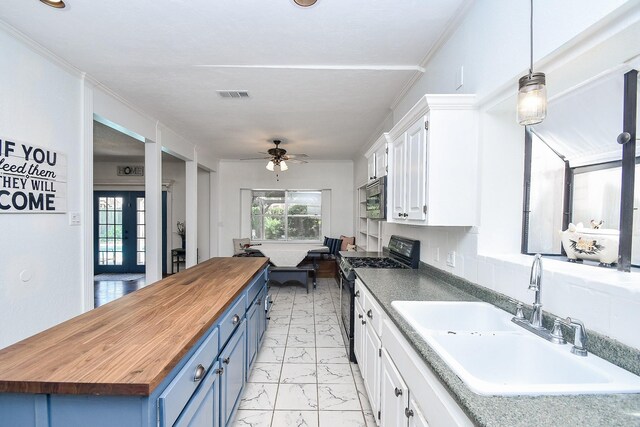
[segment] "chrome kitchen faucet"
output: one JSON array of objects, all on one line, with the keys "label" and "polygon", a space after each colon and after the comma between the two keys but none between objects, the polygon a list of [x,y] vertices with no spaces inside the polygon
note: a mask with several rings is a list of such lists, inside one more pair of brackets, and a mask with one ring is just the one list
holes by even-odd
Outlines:
[{"label": "chrome kitchen faucet", "polygon": [[529,290],[535,291],[535,299],[533,305],[533,309],[530,322],[531,326],[540,329],[545,329],[542,325],[541,295],[542,277],[542,258],[541,254],[536,254],[532,266],[530,276]]},{"label": "chrome kitchen faucet", "polygon": [[574,329],[574,345],[571,351],[574,354],[581,356],[587,356],[586,344],[587,340],[586,329],[581,321],[577,319],[567,318],[566,320],[555,318],[552,332],[545,328],[542,324],[541,284],[542,284],[542,258],[541,254],[536,254],[531,269],[529,289],[535,291],[535,297],[530,320],[526,319],[523,313],[523,304],[519,302],[517,304],[516,315],[512,318],[512,322],[549,341],[558,344],[566,344],[560,325],[562,324]]}]

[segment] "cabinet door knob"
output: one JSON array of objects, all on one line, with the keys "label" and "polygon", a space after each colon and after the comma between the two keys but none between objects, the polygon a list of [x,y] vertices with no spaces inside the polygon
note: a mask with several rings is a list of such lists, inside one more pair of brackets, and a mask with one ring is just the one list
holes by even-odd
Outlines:
[{"label": "cabinet door knob", "polygon": [[404,212],[403,217],[408,217],[408,215],[409,214],[405,213]]},{"label": "cabinet door knob", "polygon": [[194,377],[192,381],[197,382],[201,381],[204,376],[206,372],[206,370],[202,364],[198,364],[194,373]]},{"label": "cabinet door knob", "polygon": [[414,416],[414,411],[412,409],[406,408],[405,409],[405,415],[408,419],[409,418],[413,416]]},{"label": "cabinet door knob", "polygon": [[370,308],[367,312],[367,318],[368,316],[371,320],[373,318],[372,314],[372,310]]},{"label": "cabinet door knob", "polygon": [[233,316],[232,320],[232,324],[235,325],[239,323],[240,318],[237,314]]},{"label": "cabinet door knob", "polygon": [[230,359],[231,358],[227,357],[223,359],[223,363],[225,364],[229,364],[230,360]]},{"label": "cabinet door knob", "polygon": [[214,372],[219,375],[222,375],[224,372],[224,368],[223,367],[216,369]]},{"label": "cabinet door knob", "polygon": [[363,317],[363,315],[359,313],[358,316],[359,319],[362,319]]},{"label": "cabinet door knob", "polygon": [[366,324],[366,320],[362,320],[361,322],[363,326],[364,325]]},{"label": "cabinet door knob", "polygon": [[398,213],[398,216],[401,217],[403,216],[403,213]]},{"label": "cabinet door knob", "polygon": [[360,292],[359,290],[355,292],[355,297],[358,298],[360,297]]},{"label": "cabinet door knob", "polygon": [[404,392],[400,389],[396,387],[394,391],[395,396],[397,397],[402,395],[403,393]]}]

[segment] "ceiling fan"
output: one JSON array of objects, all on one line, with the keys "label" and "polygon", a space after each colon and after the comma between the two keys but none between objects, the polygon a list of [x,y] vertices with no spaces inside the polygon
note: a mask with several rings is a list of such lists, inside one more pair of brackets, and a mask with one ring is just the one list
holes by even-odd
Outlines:
[{"label": "ceiling fan", "polygon": [[240,160],[256,160],[261,159],[268,160],[266,167],[268,170],[277,172],[281,171],[285,171],[289,168],[286,162],[295,163],[309,163],[305,160],[301,160],[309,156],[305,154],[287,154],[287,150],[278,147],[283,141],[276,139],[272,141],[275,145],[275,148],[271,148],[266,152],[260,152],[258,153],[268,155],[267,157],[251,158]]}]

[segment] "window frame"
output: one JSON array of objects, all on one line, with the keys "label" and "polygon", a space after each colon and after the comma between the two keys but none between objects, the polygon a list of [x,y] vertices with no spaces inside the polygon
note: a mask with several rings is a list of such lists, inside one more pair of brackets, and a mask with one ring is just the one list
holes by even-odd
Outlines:
[{"label": "window frame", "polygon": [[[619,252],[617,266],[618,271],[630,272],[632,267],[640,267],[631,264],[634,201],[635,168],[640,162],[640,157],[636,157],[636,142],[637,92],[638,70],[631,70],[624,75],[624,87],[623,132],[627,132],[630,136],[630,140],[622,145],[622,160],[613,161],[573,167],[561,155],[556,153],[565,163],[565,169],[563,195],[562,229],[566,230],[571,222],[573,214],[573,185],[575,175],[600,170],[621,167],[621,185],[619,242]],[[525,143],[522,222],[521,253],[527,255],[534,255],[528,250],[529,240],[530,212],[531,179],[533,148],[533,132],[529,126],[525,126]],[[567,256],[562,245],[560,254],[541,254],[545,256]]]},{"label": "window frame", "polygon": [[[318,243],[322,242],[322,229],[323,215],[322,206],[323,190],[315,189],[298,189],[294,190],[282,189],[251,189],[251,202],[249,212],[249,224],[253,224],[253,204],[254,194],[257,192],[280,192],[284,193],[284,211],[282,216],[285,238],[281,240],[265,239],[264,226],[265,213],[259,214],[262,218],[262,239],[256,239],[250,238],[252,243]],[[299,218],[303,217],[318,218],[320,222],[319,221],[318,239],[298,239],[292,240],[288,239],[289,235],[289,216],[288,212],[289,204],[287,199],[288,193],[309,193],[312,192],[317,192],[320,197],[320,213],[318,216],[314,215],[292,215],[291,218]]]}]

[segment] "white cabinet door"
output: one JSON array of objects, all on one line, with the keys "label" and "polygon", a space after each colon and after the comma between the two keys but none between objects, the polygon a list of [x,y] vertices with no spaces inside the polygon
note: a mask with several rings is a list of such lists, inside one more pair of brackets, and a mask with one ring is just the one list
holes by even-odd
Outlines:
[{"label": "white cabinet door", "polygon": [[368,393],[371,406],[374,414],[379,410],[380,398],[380,358],[381,342],[368,318],[365,317],[366,321],[365,328],[365,340],[364,344],[365,362],[365,368],[363,372],[364,383]]},{"label": "white cabinet door", "polygon": [[399,427],[407,425],[407,419],[405,414],[405,410],[408,406],[408,388],[394,364],[387,351],[383,348],[381,360],[381,373],[380,412],[380,427]]},{"label": "white cabinet door", "polygon": [[409,404],[409,409],[407,412],[409,419],[408,427],[428,427],[428,424],[425,418],[419,409],[415,402],[411,397]]},{"label": "white cabinet door", "polygon": [[406,134],[403,134],[392,143],[392,170],[391,174],[392,186],[391,188],[392,192],[390,203],[391,209],[391,213],[393,220],[403,220],[405,211],[405,170]]},{"label": "white cabinet door", "polygon": [[387,175],[387,147],[385,143],[381,147],[376,150],[374,155],[375,157],[375,171],[376,179]]},{"label": "white cabinet door", "polygon": [[354,352],[361,371],[364,376],[365,362],[365,355],[363,354],[364,332],[364,326],[362,323],[363,317],[364,319],[363,311],[359,304],[357,299],[355,304],[354,323]]},{"label": "white cabinet door", "polygon": [[408,214],[407,220],[425,220],[426,218],[426,151],[426,133],[424,120],[420,120],[406,131],[406,175],[405,193],[406,197],[405,213]]},{"label": "white cabinet door", "polygon": [[368,169],[367,167],[368,179],[369,181],[374,180],[376,177],[376,164],[375,153],[370,155],[367,160],[368,162]]}]

